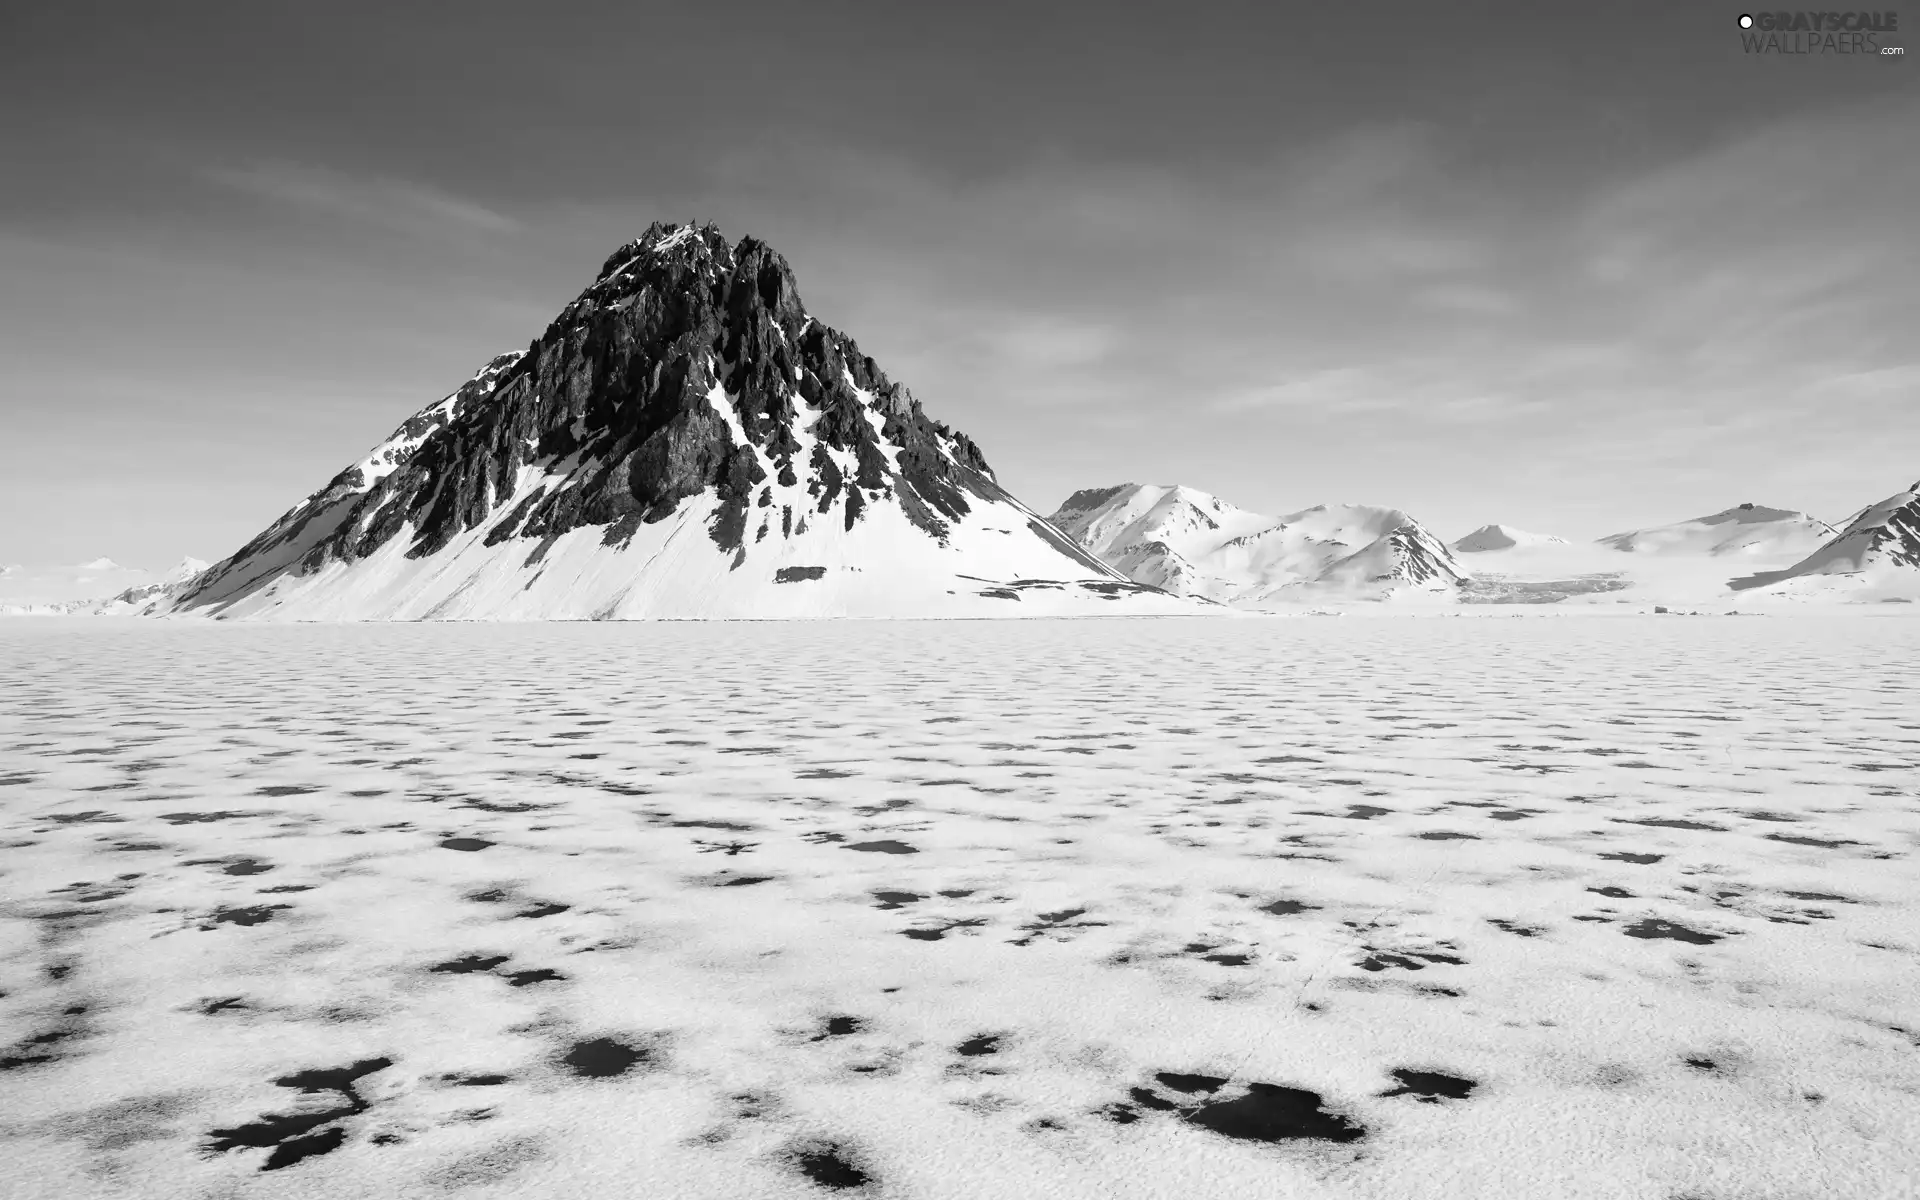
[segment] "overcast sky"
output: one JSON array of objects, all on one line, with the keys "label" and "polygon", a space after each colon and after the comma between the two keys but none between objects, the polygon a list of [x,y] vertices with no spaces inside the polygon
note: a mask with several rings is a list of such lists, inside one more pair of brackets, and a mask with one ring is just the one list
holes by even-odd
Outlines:
[{"label": "overcast sky", "polygon": [[[791,261],[810,312],[850,334],[937,417],[972,434],[1014,493],[1046,512],[1076,488],[1127,482],[1184,483],[1269,514],[1335,501],[1402,506],[1448,540],[1494,520],[1582,539],[1756,501],[1837,519],[1920,478],[1920,58],[1746,56],[1732,4],[1395,4],[1177,3],[369,4],[63,3],[0,9],[0,563],[221,558],[499,351],[524,347],[618,245],[654,220],[704,220],[769,241]],[[1920,8],[1884,42],[1920,41]]]}]

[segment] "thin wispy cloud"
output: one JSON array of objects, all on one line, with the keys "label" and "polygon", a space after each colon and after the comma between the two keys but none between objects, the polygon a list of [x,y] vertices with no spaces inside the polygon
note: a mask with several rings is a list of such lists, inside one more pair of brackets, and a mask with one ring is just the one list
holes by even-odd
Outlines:
[{"label": "thin wispy cloud", "polygon": [[259,198],[312,213],[378,225],[408,232],[446,231],[500,234],[519,230],[520,222],[475,202],[425,184],[381,176],[359,176],[322,167],[283,161],[260,161],[245,165],[208,168],[203,175],[211,182]]}]

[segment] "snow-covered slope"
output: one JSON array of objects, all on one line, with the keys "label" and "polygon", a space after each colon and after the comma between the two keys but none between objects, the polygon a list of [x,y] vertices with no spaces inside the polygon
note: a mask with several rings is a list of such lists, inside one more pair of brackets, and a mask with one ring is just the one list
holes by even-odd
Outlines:
[{"label": "snow-covered slope", "polygon": [[457,391],[425,409],[232,556],[206,572],[170,607],[180,612],[287,619],[551,619],[997,615],[1067,612],[1193,612],[1200,606],[1133,583],[1077,546],[1000,487],[980,451],[968,437],[937,422],[847,336],[821,324],[804,309],[787,262],[755,238],[731,244],[712,226],[656,225],[608,258],[597,278],[525,351],[499,355]]},{"label": "snow-covered slope", "polygon": [[1386,595],[1413,590],[1445,593],[1467,576],[1443,543],[1401,510],[1355,505],[1319,506],[1277,518],[1251,513],[1192,488],[1126,484],[1077,492],[1049,519],[1099,558],[1136,581],[1221,602],[1250,605],[1337,593]]},{"label": "snow-covered slope", "polygon": [[1763,558],[1789,557],[1807,554],[1836,533],[1828,524],[1799,511],[1770,508],[1746,503],[1715,514],[1673,524],[1626,532],[1599,539],[1600,544],[1612,549],[1639,554],[1733,556]]},{"label": "snow-covered slope", "polygon": [[1506,550],[1518,547],[1567,544],[1567,539],[1551,535],[1533,533],[1502,524],[1488,524],[1453,542],[1450,548],[1456,552],[1467,553],[1482,553]]},{"label": "snow-covered slope", "polygon": [[1920,481],[1859,513],[1842,531],[1799,562],[1781,571],[1763,572],[1731,582],[1736,590],[1781,586],[1791,592],[1813,595],[1874,589],[1904,596],[1920,590]]}]

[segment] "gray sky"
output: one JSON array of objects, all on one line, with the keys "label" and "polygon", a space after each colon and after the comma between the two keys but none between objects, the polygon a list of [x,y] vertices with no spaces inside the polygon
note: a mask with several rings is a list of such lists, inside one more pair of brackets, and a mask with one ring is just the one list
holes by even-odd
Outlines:
[{"label": "gray sky", "polygon": [[[973,434],[1012,491],[1046,512],[1076,488],[1123,482],[1186,483],[1263,512],[1350,501],[1403,506],[1448,539],[1490,520],[1583,539],[1756,501],[1837,518],[1920,478],[1920,56],[1744,55],[1733,4],[1400,4],[562,4],[107,5],[67,0],[0,11],[0,447],[0,562],[75,562],[104,554],[138,565],[225,555],[495,353],[524,346],[624,240],[655,220],[702,219],[766,239],[790,259],[811,312],[848,332],[938,417]],[[1920,43],[1919,9],[1883,42]]]}]

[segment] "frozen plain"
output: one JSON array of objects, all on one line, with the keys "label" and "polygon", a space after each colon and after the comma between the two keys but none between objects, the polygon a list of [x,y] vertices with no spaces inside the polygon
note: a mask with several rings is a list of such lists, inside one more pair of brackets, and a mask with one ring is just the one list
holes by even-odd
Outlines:
[{"label": "frozen plain", "polygon": [[1136,619],[970,622],[285,626],[57,619],[0,622],[0,1126],[11,1197],[954,1197],[1585,1197],[1710,1200],[1913,1195],[1920,1150],[1920,620],[1819,614],[1753,617]]}]

